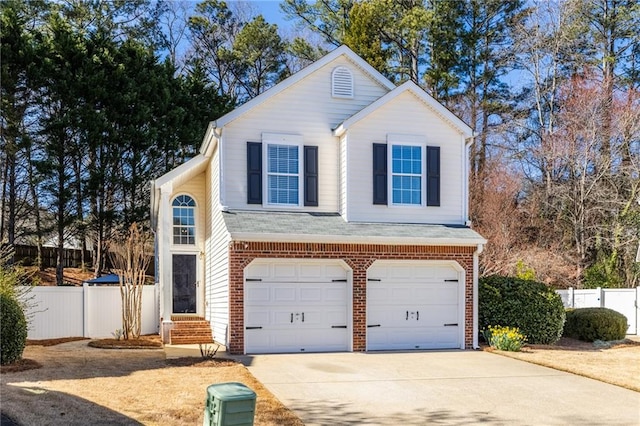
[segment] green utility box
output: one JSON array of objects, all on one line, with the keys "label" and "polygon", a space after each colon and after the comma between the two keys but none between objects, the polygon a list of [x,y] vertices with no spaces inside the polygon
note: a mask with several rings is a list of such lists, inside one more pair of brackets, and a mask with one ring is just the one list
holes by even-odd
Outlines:
[{"label": "green utility box", "polygon": [[230,382],[210,385],[207,389],[207,397],[205,402],[204,419],[203,426],[252,426],[254,422],[254,418],[256,399],[256,393],[242,383]]}]

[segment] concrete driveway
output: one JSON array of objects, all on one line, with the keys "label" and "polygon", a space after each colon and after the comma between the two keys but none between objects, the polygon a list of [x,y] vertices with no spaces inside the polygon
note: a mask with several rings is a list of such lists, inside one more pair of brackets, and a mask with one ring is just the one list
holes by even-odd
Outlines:
[{"label": "concrete driveway", "polygon": [[253,375],[308,425],[336,425],[460,424],[479,423],[503,425],[543,425],[566,424],[595,425],[640,425],[640,393],[579,376],[480,351],[432,351],[428,352],[297,354],[245,356],[242,360]]}]

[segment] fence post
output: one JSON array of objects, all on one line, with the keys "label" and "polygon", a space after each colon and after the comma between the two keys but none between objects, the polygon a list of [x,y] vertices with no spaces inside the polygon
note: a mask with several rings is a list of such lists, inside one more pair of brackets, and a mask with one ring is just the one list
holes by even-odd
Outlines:
[{"label": "fence post", "polygon": [[601,308],[604,307],[604,293],[602,288],[601,287],[597,287],[596,289],[598,298],[599,304]]},{"label": "fence post", "polygon": [[567,298],[568,307],[573,308],[574,308],[575,304],[574,303],[574,289],[573,287],[569,287],[568,289]]},{"label": "fence post", "polygon": [[83,315],[83,337],[89,337],[89,320],[88,316],[89,296],[89,284],[85,282],[83,284],[83,305],[82,309]]}]

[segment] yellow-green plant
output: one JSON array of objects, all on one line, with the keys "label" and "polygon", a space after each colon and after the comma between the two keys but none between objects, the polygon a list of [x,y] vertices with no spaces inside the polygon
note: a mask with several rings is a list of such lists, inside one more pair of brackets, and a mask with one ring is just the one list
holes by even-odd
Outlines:
[{"label": "yellow-green plant", "polygon": [[488,341],[491,347],[499,350],[508,351],[520,351],[521,348],[526,340],[526,337],[516,327],[494,326],[488,326]]},{"label": "yellow-green plant", "polygon": [[528,280],[536,280],[536,275],[535,270],[531,267],[525,264],[523,260],[518,260],[516,264],[516,277],[521,279]]}]

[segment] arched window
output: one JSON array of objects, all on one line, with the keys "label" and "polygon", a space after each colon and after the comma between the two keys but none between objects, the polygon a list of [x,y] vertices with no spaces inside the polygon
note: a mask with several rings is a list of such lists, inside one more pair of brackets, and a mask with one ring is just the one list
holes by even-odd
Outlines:
[{"label": "arched window", "polygon": [[180,195],[174,199],[172,203],[173,215],[173,243],[177,245],[195,245],[195,211],[196,203],[189,195]]}]

